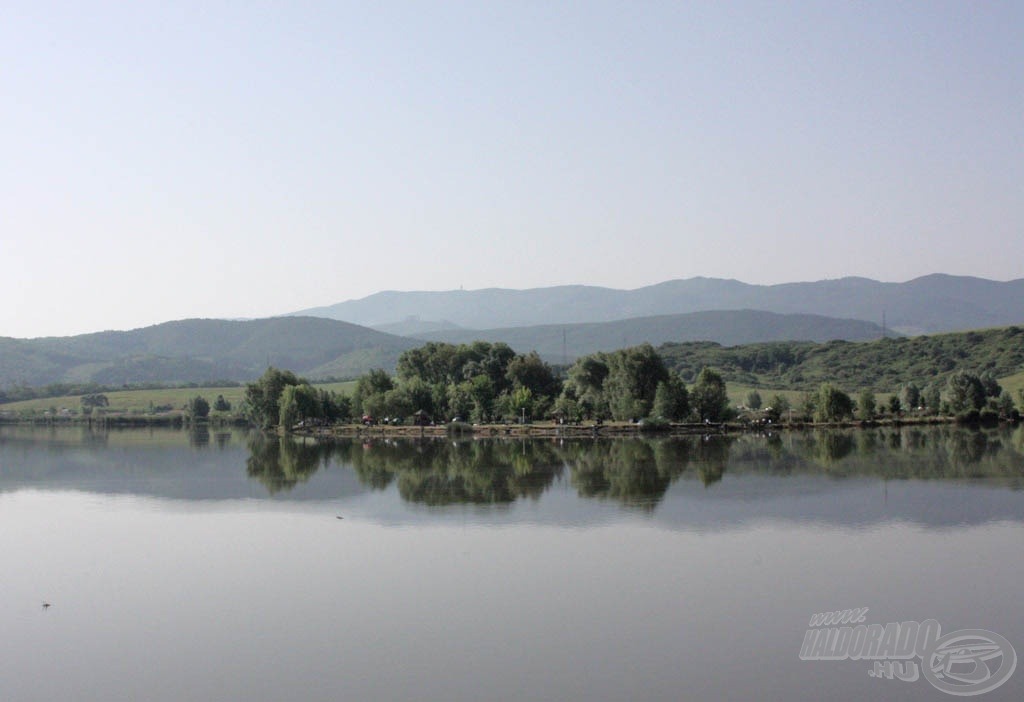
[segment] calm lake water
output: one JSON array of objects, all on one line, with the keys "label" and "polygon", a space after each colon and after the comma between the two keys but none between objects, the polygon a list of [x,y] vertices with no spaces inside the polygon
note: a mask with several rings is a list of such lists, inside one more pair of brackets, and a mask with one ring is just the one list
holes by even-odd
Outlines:
[{"label": "calm lake water", "polygon": [[[966,628],[995,632],[1024,656],[1024,435],[1018,430],[890,429],[675,440],[349,442],[330,446],[268,439],[240,432],[118,431],[0,427],[0,700],[587,700],[955,700],[923,676],[913,682],[871,676],[871,660],[800,660],[812,614],[867,606],[865,624],[938,621],[943,636]],[[1024,669],[1005,677],[1012,654],[1001,649],[986,664],[990,680],[1006,679],[982,700],[1024,700]],[[984,676],[968,652],[958,674]]]}]

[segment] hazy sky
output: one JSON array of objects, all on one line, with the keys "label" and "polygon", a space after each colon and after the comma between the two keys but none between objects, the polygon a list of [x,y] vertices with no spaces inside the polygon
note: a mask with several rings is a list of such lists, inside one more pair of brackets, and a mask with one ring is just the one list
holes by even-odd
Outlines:
[{"label": "hazy sky", "polygon": [[58,335],[144,326],[177,318],[267,316],[389,290],[518,287],[579,283],[631,288],[675,278],[710,276],[768,283],[859,275],[895,282],[938,271],[1006,280],[1024,275],[1024,3],[1014,2],[494,2],[57,2],[9,0],[0,7],[0,336]]}]

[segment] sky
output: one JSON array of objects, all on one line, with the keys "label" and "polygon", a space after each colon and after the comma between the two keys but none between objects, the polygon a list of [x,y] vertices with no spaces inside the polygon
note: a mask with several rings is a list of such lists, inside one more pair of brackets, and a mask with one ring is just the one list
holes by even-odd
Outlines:
[{"label": "sky", "polygon": [[1024,274],[1024,2],[565,2],[524,0],[472,2],[62,2],[6,0],[0,14],[0,336],[35,337],[132,328],[191,317],[264,317],[392,290],[441,290],[586,284],[631,289],[671,279],[707,276],[764,284],[857,276],[897,282],[936,272],[1009,280]]}]

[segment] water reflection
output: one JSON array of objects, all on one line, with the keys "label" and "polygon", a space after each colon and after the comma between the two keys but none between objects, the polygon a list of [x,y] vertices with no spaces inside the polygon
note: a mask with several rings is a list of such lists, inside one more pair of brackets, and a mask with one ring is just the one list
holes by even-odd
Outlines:
[{"label": "water reflection", "polygon": [[[660,442],[630,441],[575,445],[565,460],[570,467],[572,483],[580,496],[616,500],[627,506],[652,510],[670,486],[688,467],[695,447],[693,440]],[[696,446],[700,446],[705,442],[696,442]]]},{"label": "water reflection", "polygon": [[327,464],[335,447],[313,443],[298,442],[282,438],[254,434],[248,441],[249,456],[246,460],[246,469],[248,476],[257,480],[264,485],[271,495],[292,489],[300,483],[307,482],[322,464]]},{"label": "water reflection", "polygon": [[[1014,489],[1024,486],[1024,434],[1021,429],[974,430],[951,426],[796,432],[781,434],[609,440],[348,440],[321,443],[241,431],[201,427],[192,430],[138,429],[102,431],[88,428],[0,427],[0,490],[12,490],[27,484],[92,488],[98,483],[115,492],[194,494],[205,488],[213,498],[251,493],[253,484],[259,485],[266,496],[324,497],[325,491],[370,492],[394,489],[407,502],[433,506],[457,504],[506,505],[522,499],[535,500],[560,481],[582,498],[613,502],[642,512],[656,509],[672,486],[683,480],[716,492],[725,476],[816,476],[839,480],[861,477],[889,480],[977,480]],[[191,484],[201,474],[203,486]]]},{"label": "water reflection", "polygon": [[[419,699],[714,700],[937,699],[932,685],[871,679],[867,661],[806,662],[797,657],[809,615],[846,606],[870,606],[870,623],[936,617],[948,631],[972,626],[998,632],[1022,650],[1024,619],[1017,602],[1024,551],[1023,449],[1020,430],[970,431],[951,427],[617,441],[349,441],[326,444],[212,428],[205,437],[170,429],[98,431],[0,426],[0,551],[5,558],[0,671],[5,699],[224,699],[305,699]],[[1021,671],[988,699],[1024,699]]]},{"label": "water reflection", "polygon": [[895,480],[908,479],[953,480],[986,478],[1017,489],[1024,479],[1024,458],[1019,430],[976,431],[955,427],[833,431],[762,435],[689,437],[657,440],[629,439],[610,441],[459,441],[427,440],[317,443],[256,436],[249,440],[248,474],[265,485],[271,494],[290,489],[332,463],[351,466],[363,486],[380,491],[394,484],[404,500],[428,505],[509,503],[522,498],[537,498],[564,474],[581,497],[615,501],[627,507],[648,510],[655,508],[672,484],[683,478],[697,480],[710,489],[727,474],[826,475],[835,478],[872,477]]}]

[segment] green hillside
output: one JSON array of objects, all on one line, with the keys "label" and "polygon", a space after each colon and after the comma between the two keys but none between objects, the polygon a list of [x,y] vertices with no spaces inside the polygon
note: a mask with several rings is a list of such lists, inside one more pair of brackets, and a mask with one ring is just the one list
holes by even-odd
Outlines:
[{"label": "green hillside", "polygon": [[1014,326],[1002,328],[908,338],[889,338],[859,343],[836,341],[824,343],[766,343],[729,347],[711,343],[663,344],[658,350],[668,365],[690,379],[705,365],[720,369],[727,381],[755,387],[806,390],[814,388],[827,381],[846,388],[869,388],[879,391],[894,391],[907,381],[923,385],[938,379],[943,379],[955,370],[990,371],[997,377],[1014,376],[1024,370],[1024,328]]},{"label": "green hillside", "polygon": [[110,331],[70,337],[27,339],[0,338],[0,390],[17,386],[39,387],[56,383],[96,383],[101,385],[203,383],[214,380],[241,381],[257,378],[269,364],[312,377],[354,377],[374,367],[392,365],[402,351],[416,345],[415,341],[340,321],[308,317],[281,317],[246,321],[198,319],[171,322],[131,331]]},{"label": "green hillside", "polygon": [[481,340],[506,343],[520,351],[536,350],[542,357],[554,362],[568,360],[599,351],[610,351],[643,343],[649,343],[656,346],[668,342],[711,341],[728,346],[771,341],[825,341],[833,339],[864,340],[881,338],[882,327],[870,322],[805,314],[781,314],[752,310],[727,310],[634,318],[610,322],[502,328],[482,330],[448,329],[416,335],[420,339],[458,344]]},{"label": "green hillside", "polygon": [[[246,390],[244,384],[238,386],[165,388],[109,391],[104,393],[109,403],[104,412],[116,414],[121,413],[130,414],[147,412],[156,407],[170,407],[175,410],[181,409],[189,400],[199,395],[211,402],[219,395],[224,397],[236,409],[241,406]],[[66,395],[25,400],[3,404],[2,411],[14,415],[22,412],[38,413],[65,408],[77,412],[81,406],[81,395]],[[317,388],[351,395],[356,381],[340,382],[317,384]]]}]

